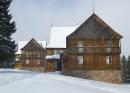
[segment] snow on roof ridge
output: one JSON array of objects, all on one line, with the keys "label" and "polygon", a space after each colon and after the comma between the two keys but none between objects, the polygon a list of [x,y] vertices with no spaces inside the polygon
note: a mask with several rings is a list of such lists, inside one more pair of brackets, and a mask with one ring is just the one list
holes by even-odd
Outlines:
[{"label": "snow on roof ridge", "polygon": [[[24,41],[20,40],[18,43],[18,51],[17,49],[16,54],[21,54],[21,49],[27,44],[28,44],[29,41]],[[37,41],[41,46],[45,48],[46,47],[46,43],[48,43],[44,40],[42,41]],[[42,44],[43,45],[40,44],[41,42]]]}]

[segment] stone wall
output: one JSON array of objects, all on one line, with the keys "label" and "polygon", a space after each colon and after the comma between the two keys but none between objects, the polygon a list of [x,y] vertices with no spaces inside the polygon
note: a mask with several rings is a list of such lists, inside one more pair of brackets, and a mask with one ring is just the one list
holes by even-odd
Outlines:
[{"label": "stone wall", "polygon": [[39,72],[44,72],[44,67],[22,67],[19,69],[26,70]]},{"label": "stone wall", "polygon": [[86,79],[90,79],[93,80],[106,82],[113,83],[121,83],[121,74],[119,73],[122,73],[118,70],[91,70],[87,71],[79,70],[70,70],[72,71],[68,70],[69,71],[65,70],[62,72],[64,75],[75,76],[73,77],[78,77]]}]

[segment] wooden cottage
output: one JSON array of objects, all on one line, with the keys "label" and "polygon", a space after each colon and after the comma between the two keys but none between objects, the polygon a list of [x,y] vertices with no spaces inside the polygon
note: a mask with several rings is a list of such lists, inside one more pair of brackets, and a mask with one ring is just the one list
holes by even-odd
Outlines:
[{"label": "wooden cottage", "polygon": [[50,41],[46,48],[47,49],[47,53],[46,60],[47,66],[46,64],[47,71],[54,71],[61,70],[61,63],[60,54],[64,51],[66,50],[66,38],[70,33],[75,32],[73,31],[77,28],[75,27],[52,27],[51,30],[50,37]]},{"label": "wooden cottage", "polygon": [[92,14],[86,21],[77,28],[74,32],[67,36],[66,40],[67,44],[67,50],[64,52],[63,57],[63,72],[69,75],[70,74],[76,76],[76,75],[80,77],[93,79],[98,80],[106,81],[111,82],[120,82],[120,59],[121,48],[121,44],[120,39],[123,37],[118,33],[116,32],[101,19],[95,14]]},{"label": "wooden cottage", "polygon": [[20,59],[21,59],[22,52],[21,49],[29,42],[27,41],[19,41],[17,45],[17,50],[15,54],[16,55],[16,59],[14,60],[16,60],[16,64],[15,64],[14,68],[17,68],[18,69],[22,67],[22,63]]},{"label": "wooden cottage", "polygon": [[24,44],[21,46],[23,46],[21,50],[21,58],[20,56],[21,69],[25,69],[39,71],[39,69],[44,70],[44,66],[45,56],[46,52],[45,54],[46,50],[45,52],[46,41],[36,41],[34,38],[32,39],[28,42],[27,41],[25,42],[24,40]]}]

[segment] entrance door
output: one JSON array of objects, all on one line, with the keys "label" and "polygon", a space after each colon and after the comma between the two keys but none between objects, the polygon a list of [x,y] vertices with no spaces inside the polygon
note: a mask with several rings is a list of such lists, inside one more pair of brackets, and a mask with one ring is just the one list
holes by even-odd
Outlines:
[{"label": "entrance door", "polygon": [[54,65],[56,71],[61,71],[61,67],[62,67],[60,60],[55,60]]}]

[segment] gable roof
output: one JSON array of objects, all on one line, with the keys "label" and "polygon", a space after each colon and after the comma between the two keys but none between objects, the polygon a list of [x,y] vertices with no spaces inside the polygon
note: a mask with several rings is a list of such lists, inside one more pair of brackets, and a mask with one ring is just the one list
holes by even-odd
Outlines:
[{"label": "gable roof", "polygon": [[47,47],[46,46],[46,41],[41,41],[37,42],[33,37],[21,50],[27,50],[31,48],[32,49],[36,49],[37,48],[38,49]]},{"label": "gable roof", "polygon": [[103,38],[107,39],[109,38],[113,39],[111,38],[116,38],[120,39],[123,37],[118,33],[116,32],[109,26],[101,19],[95,14],[94,13],[84,22],[72,33],[66,38],[70,38],[72,37],[77,38],[85,38],[92,39]]},{"label": "gable roof", "polygon": [[50,41],[48,45],[47,44],[47,48],[66,48],[66,37],[70,34],[75,31],[76,27],[52,27],[51,30],[50,37]]},{"label": "gable roof", "polygon": [[34,38],[29,41],[19,41],[18,44],[18,51],[17,49],[16,54],[21,54],[21,49],[25,48],[29,43],[35,40],[35,42],[36,42],[43,48],[47,47],[46,46],[46,41],[36,41]]}]

